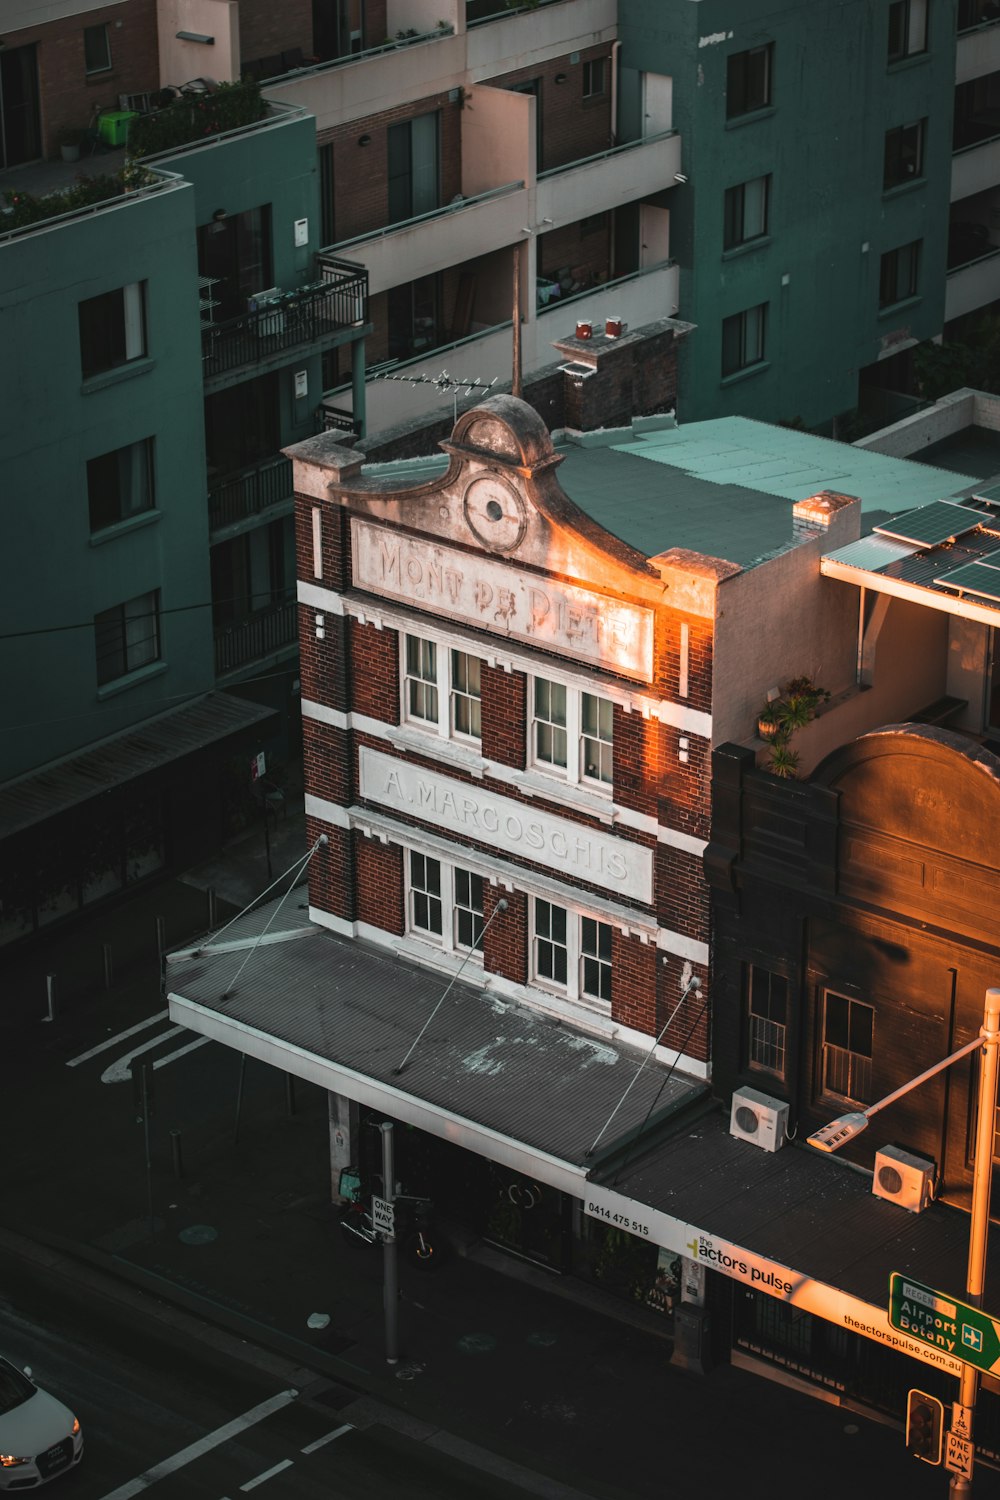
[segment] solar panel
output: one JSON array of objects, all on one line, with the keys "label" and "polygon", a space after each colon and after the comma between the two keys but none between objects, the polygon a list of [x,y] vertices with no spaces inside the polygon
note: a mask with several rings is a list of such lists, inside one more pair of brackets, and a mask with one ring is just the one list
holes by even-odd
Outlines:
[{"label": "solar panel", "polygon": [[877,533],[921,546],[937,545],[976,529],[983,517],[977,512],[953,503],[937,501],[901,514],[874,528]]},{"label": "solar panel", "polygon": [[936,585],[975,594],[988,599],[1000,602],[1000,554],[994,553],[989,556],[997,561],[979,561],[965,564],[933,580]]},{"label": "solar panel", "polygon": [[1000,485],[993,485],[988,487],[975,490],[973,497],[974,498],[994,505],[1000,503]]}]

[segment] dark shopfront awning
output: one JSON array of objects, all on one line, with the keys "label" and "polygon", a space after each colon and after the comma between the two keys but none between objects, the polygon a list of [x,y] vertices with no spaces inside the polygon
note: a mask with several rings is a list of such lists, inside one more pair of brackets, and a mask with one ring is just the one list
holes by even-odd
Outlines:
[{"label": "dark shopfront awning", "polygon": [[[587,1152],[635,1076],[642,1053],[470,984],[455,983],[401,1075],[394,1072],[441,997],[449,979],[364,942],[321,929],[293,899],[278,914],[273,903],[243,917],[202,949],[171,955],[166,962],[171,1020],[542,1181],[581,1200],[587,1213],[855,1333],[957,1373],[955,1357],[889,1329],[888,1276],[895,1270],[961,1298],[968,1244],[968,1216],[938,1203],[916,1216],[871,1194],[871,1175],[791,1142],[773,1154],[731,1136],[723,1112],[706,1109],[708,1087],[654,1060],[646,1066],[593,1157]],[[635,1155],[608,1147],[642,1126],[648,1110],[663,1125]],[[1000,1235],[995,1234],[989,1285],[1000,1288]]]},{"label": "dark shopfront awning", "polygon": [[[470,983],[456,982],[401,1074],[395,1072],[449,984],[449,975],[415,965],[363,940],[339,936],[309,920],[307,911],[287,906],[275,917],[273,904],[241,918],[201,952],[168,957],[167,982],[172,1019],[191,1029],[529,1175],[582,1198],[591,1147],[635,1076],[644,1053],[594,1029],[592,1033]],[[599,1149],[665,1114],[673,1114],[707,1093],[705,1084],[651,1060],[619,1110]],[[269,920],[272,925],[234,983],[234,977]]]},{"label": "dark shopfront awning", "polygon": [[273,717],[274,710],[222,692],[212,692],[0,785],[0,840],[45,821],[106,792]]}]

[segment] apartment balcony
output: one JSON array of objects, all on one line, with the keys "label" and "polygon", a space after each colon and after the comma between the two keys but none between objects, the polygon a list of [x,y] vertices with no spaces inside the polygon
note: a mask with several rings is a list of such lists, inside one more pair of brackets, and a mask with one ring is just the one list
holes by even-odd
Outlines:
[{"label": "apartment balcony", "polygon": [[[418,216],[341,243],[334,247],[338,255],[349,250],[351,259],[365,271],[371,295],[492,252],[499,247],[524,238],[521,228],[528,221],[529,203],[528,190],[522,180],[500,186]],[[320,251],[321,258],[330,256],[332,251]]]},{"label": "apartment balcony", "polygon": [[226,626],[217,626],[214,631],[216,676],[221,677],[275,654],[282,654],[298,643],[298,609],[296,599],[292,597]]},{"label": "apartment balcony", "polygon": [[971,261],[948,270],[946,281],[945,306],[945,321],[947,322],[991,304],[1000,298],[1000,247],[992,247],[988,252]]},{"label": "apartment balcony", "polygon": [[280,454],[210,483],[208,500],[210,532],[214,535],[230,528],[238,528],[281,505],[290,504],[293,498],[293,474],[291,461]]},{"label": "apartment balcony", "polygon": [[[958,85],[1000,70],[1000,13],[988,16],[984,8],[973,8],[968,17],[969,29],[962,29],[963,16],[960,8],[959,23],[959,34],[957,39],[955,81]],[[988,8],[994,10],[998,8],[994,5]],[[982,19],[976,20],[977,13]]]},{"label": "apartment balcony", "polygon": [[[966,121],[961,135],[956,123],[956,145],[952,160],[950,199],[952,203],[1000,185],[1000,111],[995,111],[995,118],[983,117],[974,123]],[[970,133],[977,135],[978,139],[969,140]]]},{"label": "apartment balcony", "polygon": [[583,218],[653,194],[673,186],[675,174],[681,170],[681,135],[675,131],[665,131],[538,174],[535,205],[535,222],[551,220],[553,227],[573,223]]},{"label": "apartment balcony", "polygon": [[468,66],[473,78],[497,77],[516,67],[529,57],[538,62],[617,38],[618,0],[573,0],[541,6],[525,6],[514,14],[497,0],[490,15],[479,14],[469,27],[467,42]]},{"label": "apartment balcony", "polygon": [[260,374],[286,363],[287,352],[306,346],[319,351],[363,336],[367,321],[368,299],[368,277],[364,267],[323,254],[317,257],[321,280],[288,292],[276,291],[251,301],[245,314],[222,322],[202,325],[203,374],[207,391],[227,384],[227,375],[254,367]]}]

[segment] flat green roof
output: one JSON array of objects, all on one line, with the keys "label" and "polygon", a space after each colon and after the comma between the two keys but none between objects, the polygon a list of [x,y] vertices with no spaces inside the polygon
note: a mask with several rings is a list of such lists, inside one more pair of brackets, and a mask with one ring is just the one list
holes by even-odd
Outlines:
[{"label": "flat green roof", "polygon": [[862,531],[867,532],[883,518],[966,490],[976,482],[973,477],[871,452],[825,438],[740,417],[728,417],[655,430],[624,429],[584,434],[579,442],[563,435],[557,446],[565,460],[556,473],[567,494],[602,527],[649,557],[678,546],[748,567],[792,544],[795,534],[790,504],[826,489],[859,497],[862,503]]}]

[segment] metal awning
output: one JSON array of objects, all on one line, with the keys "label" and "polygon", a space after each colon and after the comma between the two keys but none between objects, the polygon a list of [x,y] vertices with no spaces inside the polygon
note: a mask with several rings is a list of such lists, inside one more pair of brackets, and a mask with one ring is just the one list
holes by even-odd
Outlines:
[{"label": "metal awning", "polygon": [[[449,974],[423,967],[359,939],[341,937],[310,921],[306,910],[284,908],[276,917],[273,903],[239,919],[213,945],[167,957],[167,985],[172,1019],[192,1030],[505,1164],[578,1196],[592,1158],[587,1154],[634,1078],[647,1050],[617,1041],[611,1028],[585,1028],[495,993],[488,985],[455,982],[402,1073],[395,1072],[450,983]],[[654,1058],[647,1064],[599,1145],[599,1154],[649,1120],[650,1127],[708,1094],[706,1085]],[[273,923],[224,998],[267,922]]]},{"label": "metal awning", "polygon": [[225,738],[263,723],[274,715],[274,710],[222,692],[212,692],[7,782],[0,786],[0,840],[8,837]]}]

